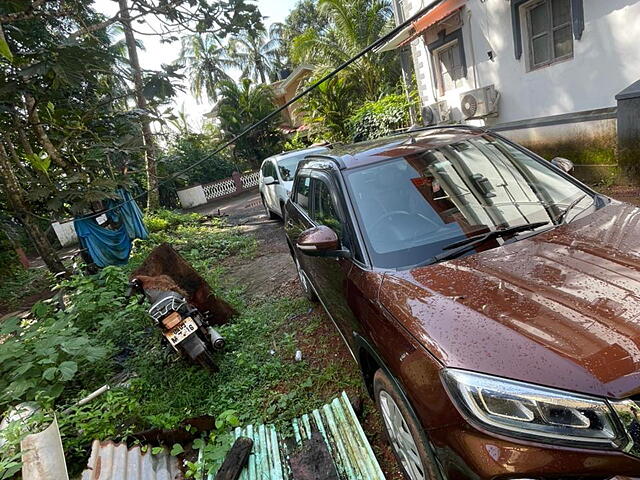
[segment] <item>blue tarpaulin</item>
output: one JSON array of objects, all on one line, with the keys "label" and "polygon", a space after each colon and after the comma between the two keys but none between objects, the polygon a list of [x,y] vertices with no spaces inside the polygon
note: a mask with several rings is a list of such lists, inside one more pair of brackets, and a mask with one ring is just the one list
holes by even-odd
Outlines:
[{"label": "blue tarpaulin", "polygon": [[120,200],[110,200],[106,203],[108,208],[107,217],[114,223],[119,223],[120,227],[114,230],[101,227],[94,216],[74,219],[74,225],[81,246],[86,249],[96,265],[102,267],[109,265],[122,265],[127,263],[133,239],[138,238],[147,239],[148,233],[143,222],[143,215],[138,206],[127,191],[121,189],[117,191]]},{"label": "blue tarpaulin", "polygon": [[143,222],[143,214],[139,207],[129,192],[120,188],[117,192],[122,200],[107,200],[106,205],[108,209],[112,209],[107,214],[110,220],[119,223],[123,223],[130,239],[140,238],[141,239],[148,239],[148,233]]}]

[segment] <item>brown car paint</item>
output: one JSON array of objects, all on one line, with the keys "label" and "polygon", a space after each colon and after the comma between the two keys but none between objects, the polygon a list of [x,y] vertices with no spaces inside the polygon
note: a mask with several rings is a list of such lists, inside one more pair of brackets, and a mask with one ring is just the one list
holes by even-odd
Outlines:
[{"label": "brown car paint", "polygon": [[[561,447],[509,438],[482,431],[463,418],[446,393],[439,376],[443,367],[455,367],[608,398],[626,398],[640,394],[640,209],[616,202],[554,230],[463,258],[406,271],[379,270],[349,259],[311,257],[294,248],[301,232],[316,225],[303,210],[289,200],[286,206],[286,229],[289,245],[364,372],[365,382],[371,378],[367,363],[373,359],[396,378],[435,448],[447,480],[509,479],[513,478],[562,479],[571,477],[609,479],[621,475],[640,479],[640,459],[617,452]],[[402,150],[431,147],[436,141],[451,142],[452,135],[442,135],[406,146],[407,141],[380,142],[366,152],[348,156],[348,147],[335,154],[350,167],[397,157]],[[453,139],[479,134],[455,129]]]},{"label": "brown car paint", "polygon": [[309,252],[318,252],[336,250],[340,248],[339,240],[335,232],[326,226],[320,225],[320,226],[308,229],[299,235],[296,241],[297,248]]}]

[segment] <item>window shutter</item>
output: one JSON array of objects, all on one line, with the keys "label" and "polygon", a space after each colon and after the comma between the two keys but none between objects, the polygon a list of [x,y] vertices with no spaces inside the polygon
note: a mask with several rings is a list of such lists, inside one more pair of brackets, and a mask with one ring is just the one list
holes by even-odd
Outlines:
[{"label": "window shutter", "polygon": [[[530,0],[511,0],[511,9],[512,29],[514,44],[514,50],[515,58],[519,60],[522,55],[522,32],[520,18],[520,6]],[[584,11],[583,0],[571,0],[572,10],[572,22],[574,38],[577,40],[581,39],[584,29]]]}]

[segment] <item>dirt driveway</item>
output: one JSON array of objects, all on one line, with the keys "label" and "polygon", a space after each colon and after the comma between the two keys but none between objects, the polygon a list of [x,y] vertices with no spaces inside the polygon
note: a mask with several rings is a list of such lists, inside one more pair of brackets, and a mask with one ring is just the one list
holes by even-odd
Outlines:
[{"label": "dirt driveway", "polygon": [[258,191],[254,190],[239,196],[221,200],[204,205],[190,211],[207,215],[214,214],[224,215],[227,221],[241,229],[245,233],[253,235],[258,240],[258,249],[257,256],[250,261],[236,257],[230,257],[223,264],[229,271],[231,278],[244,287],[250,300],[258,300],[262,297],[272,294],[276,291],[281,292],[283,286],[293,288],[297,278],[296,271],[287,246],[281,220],[269,220],[264,214],[260,197]]},{"label": "dirt driveway", "polygon": [[[224,215],[228,222],[256,238],[258,243],[258,250],[256,256],[250,259],[235,256],[227,258],[222,265],[228,271],[227,278],[245,289],[248,302],[258,302],[271,296],[290,297],[302,296],[302,291],[299,285],[296,270],[288,249],[281,220],[269,220],[264,213],[258,191],[256,190],[239,196],[212,202],[189,211],[207,215]],[[339,334],[326,314],[320,306],[314,306],[305,316],[296,320],[302,325],[313,317],[320,317],[322,328],[310,336],[301,331],[287,332],[295,335],[304,359],[324,368],[334,368],[358,379],[360,375],[357,366]],[[347,390],[348,396],[360,406],[361,421],[387,479],[392,480],[399,480],[403,479],[394,456],[389,447],[383,432],[382,420],[362,383],[356,388]],[[329,382],[325,388],[329,390],[333,387]]]}]

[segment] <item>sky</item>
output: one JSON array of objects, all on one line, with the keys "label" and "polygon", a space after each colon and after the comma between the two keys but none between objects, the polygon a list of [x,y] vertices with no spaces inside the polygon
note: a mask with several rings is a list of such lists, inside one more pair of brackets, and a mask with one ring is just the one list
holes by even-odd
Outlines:
[{"label": "sky", "polygon": [[[179,41],[168,44],[161,43],[158,36],[137,35],[136,39],[144,43],[144,50],[139,50],[139,57],[142,69],[159,70],[162,64],[171,63],[178,58],[180,49]],[[188,116],[190,124],[196,131],[200,129],[203,119],[203,115],[211,110],[212,105],[205,100],[200,105],[191,94],[186,82],[184,92],[179,92],[173,103],[178,110],[184,110]],[[267,29],[273,22],[283,22],[297,0],[258,0],[254,2],[258,7],[265,18],[264,22]],[[95,6],[98,11],[112,17],[118,10],[118,2],[113,0],[95,0]],[[144,32],[150,32],[153,25],[136,24],[134,21],[134,29]]]}]

